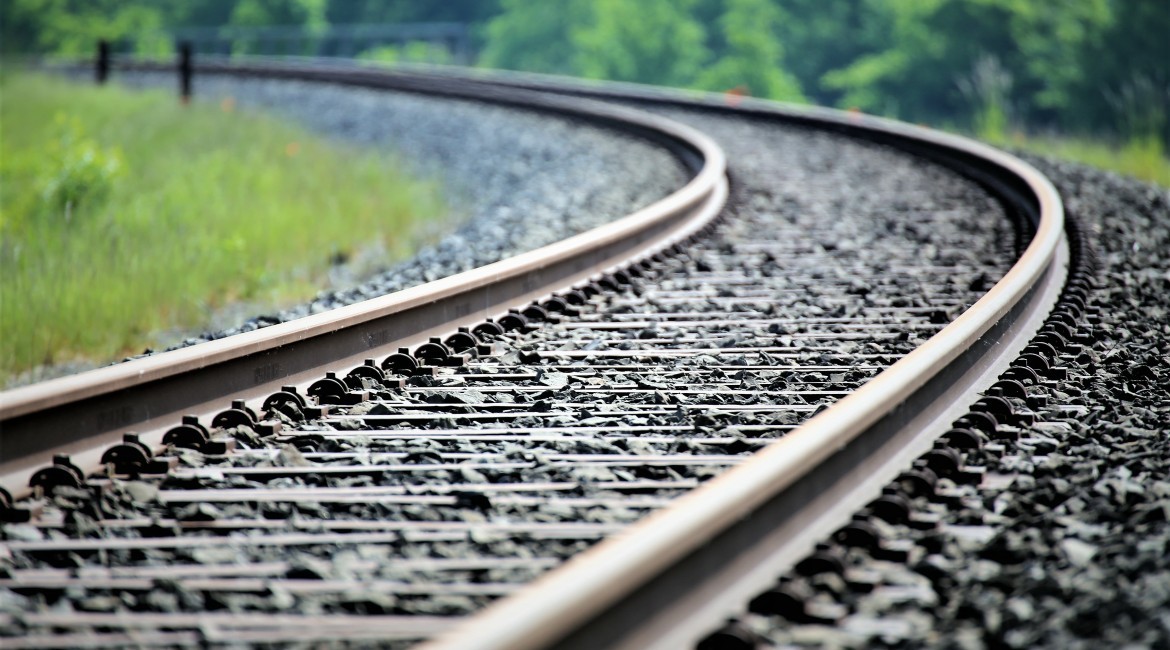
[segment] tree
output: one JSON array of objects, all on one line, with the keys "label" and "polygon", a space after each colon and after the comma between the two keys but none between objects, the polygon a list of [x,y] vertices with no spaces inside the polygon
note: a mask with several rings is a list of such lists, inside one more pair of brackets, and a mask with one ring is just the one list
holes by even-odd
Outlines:
[{"label": "tree", "polygon": [[[909,119],[938,122],[960,120],[988,114],[987,101],[1003,101],[995,110],[1029,122],[1059,124],[1079,109],[1074,94],[1082,74],[1077,63],[1080,52],[1096,43],[1109,19],[1109,0],[1065,0],[1058,10],[1024,0],[903,0],[885,3],[891,30],[886,46],[824,76],[825,87],[842,92],[841,103]],[[995,92],[977,92],[991,67],[997,68]]]},{"label": "tree", "polygon": [[49,52],[71,56],[91,56],[98,41],[103,39],[123,43],[125,48],[142,53],[151,53],[158,44],[156,38],[164,22],[163,8],[147,2],[124,2],[117,0],[3,0],[0,4],[0,37],[7,52]]},{"label": "tree", "polygon": [[502,0],[500,14],[489,21],[485,28],[486,40],[480,59],[481,65],[497,68],[556,74],[575,74],[574,46],[569,39],[571,27],[588,19],[591,15],[590,0],[565,0],[561,2],[532,2],[528,0]]},{"label": "tree", "polygon": [[705,30],[688,12],[693,0],[642,0],[636,3],[623,0],[566,0],[562,2],[534,2],[523,0],[504,0],[502,13],[488,24],[486,45],[481,61],[486,66],[552,73],[571,74],[591,78],[673,85],[688,85],[706,59]]},{"label": "tree", "polygon": [[591,0],[589,20],[583,25],[573,27],[570,31],[570,39],[575,49],[573,57],[575,71],[584,77],[676,86],[689,85],[709,55],[705,45],[705,29],[688,13],[695,2],[691,0],[642,0],[636,3],[623,0]]},{"label": "tree", "polygon": [[928,24],[944,3],[940,0],[890,2],[885,5],[885,20],[890,30],[886,43],[881,49],[861,56],[842,68],[827,71],[822,78],[824,88],[841,93],[838,105],[858,108],[871,112],[922,119],[924,115],[952,114],[954,107],[948,104],[957,72],[942,62],[948,55],[948,43],[945,35],[933,31]]},{"label": "tree", "polygon": [[1159,138],[1165,149],[1170,149],[1170,37],[1170,3],[1144,0],[1122,1],[1111,2],[1111,17],[1099,38],[1079,53],[1076,63],[1082,74],[1075,82],[1078,107],[1077,124],[1083,128],[1104,124],[1114,126],[1116,135],[1123,138],[1138,139],[1148,137]]},{"label": "tree", "polygon": [[778,26],[779,38],[785,49],[785,66],[798,81],[803,91],[811,100],[824,105],[842,105],[843,91],[824,86],[823,77],[826,72],[844,68],[864,56],[874,54],[890,47],[893,19],[885,0],[782,0],[783,15]]},{"label": "tree", "polygon": [[[718,90],[744,86],[754,95],[782,99],[802,99],[938,124],[974,126],[987,134],[1012,126],[1114,134],[1122,138],[1158,137],[1170,144],[1170,0],[1064,0],[1056,7],[1031,0],[619,0],[219,0],[0,0],[0,47],[4,52],[49,53],[89,57],[99,39],[114,40],[116,50],[159,55],[168,51],[167,32],[176,28],[285,25],[320,29],[329,24],[455,22],[469,25],[473,50],[483,43],[479,63],[493,67]],[[361,48],[334,48],[333,53],[355,53],[380,45],[366,42]],[[240,41],[236,51],[256,51]]]},{"label": "tree", "polygon": [[799,82],[783,68],[783,48],[777,34],[782,15],[780,10],[768,0],[727,0],[725,11],[718,21],[724,44],[723,53],[715,63],[701,72],[693,85],[699,88],[718,91],[745,86],[749,94],[766,98],[791,101],[805,101]]}]

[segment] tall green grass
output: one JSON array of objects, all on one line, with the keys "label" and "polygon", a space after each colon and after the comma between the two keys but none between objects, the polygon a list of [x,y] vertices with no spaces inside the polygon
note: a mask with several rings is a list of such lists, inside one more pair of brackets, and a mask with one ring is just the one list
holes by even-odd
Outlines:
[{"label": "tall green grass", "polygon": [[1010,129],[1008,115],[1001,93],[983,92],[974,94],[979,96],[972,126],[976,137],[995,145],[1082,163],[1170,188],[1170,161],[1160,136],[1162,119],[1156,116],[1144,122],[1129,118],[1131,135],[1121,145],[1083,137],[1027,134],[1023,131]]},{"label": "tall green grass", "polygon": [[1027,151],[1082,163],[1102,169],[1109,170],[1164,187],[1170,188],[1170,159],[1157,135],[1131,139],[1123,145],[1119,146],[1084,139],[1048,137],[1015,136],[1009,139],[1004,138],[1003,143]]},{"label": "tall green grass", "polygon": [[181,106],[171,93],[131,91],[113,86],[99,88],[36,75],[9,72],[0,75],[0,383],[37,366],[81,359],[109,360],[153,343],[153,333],[168,328],[199,329],[218,308],[244,300],[261,309],[278,307],[314,294],[336,260],[373,248],[385,248],[388,262],[408,254],[425,222],[445,214],[436,184],[410,178],[393,158],[324,141],[299,128],[262,115],[236,110],[233,103]]},{"label": "tall green grass", "polygon": [[1155,135],[1131,138],[1123,144],[1113,144],[1106,141],[1074,136],[1032,135],[1020,131],[1008,132],[1005,120],[996,127],[989,127],[987,122],[977,121],[974,136],[994,145],[1081,163],[1165,187],[1170,187],[1170,159],[1160,138]]}]

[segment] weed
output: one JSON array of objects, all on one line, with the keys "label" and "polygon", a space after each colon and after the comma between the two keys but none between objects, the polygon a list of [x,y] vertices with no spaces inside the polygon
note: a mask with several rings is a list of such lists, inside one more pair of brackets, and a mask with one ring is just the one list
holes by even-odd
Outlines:
[{"label": "weed", "polygon": [[50,162],[41,194],[47,209],[52,213],[64,213],[66,222],[74,210],[82,204],[99,203],[107,197],[115,179],[122,170],[121,155],[117,148],[103,149],[83,133],[80,121],[77,117],[59,113],[54,122],[58,134],[49,151]]}]

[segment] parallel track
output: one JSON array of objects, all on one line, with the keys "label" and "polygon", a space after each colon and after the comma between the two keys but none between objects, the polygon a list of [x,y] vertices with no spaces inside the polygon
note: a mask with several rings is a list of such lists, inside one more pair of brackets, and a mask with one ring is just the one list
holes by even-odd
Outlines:
[{"label": "parallel track", "polygon": [[[698,175],[680,194],[627,220],[532,254],[319,319],[261,330],[248,339],[171,353],[183,369],[198,366],[206,353],[234,372],[236,351],[294,355],[297,340],[344,340],[382,344],[370,353],[343,346],[324,367],[343,375],[357,360],[506,313],[576,282],[593,300],[577,291],[545,303],[555,322],[497,336],[481,357],[428,377],[359,386],[380,402],[295,424],[266,441],[236,430],[247,451],[221,456],[208,444],[203,460],[224,467],[178,469],[148,505],[116,502],[143,515],[101,522],[90,539],[8,541],[7,552],[44,558],[79,552],[113,554],[216,546],[224,532],[254,530],[253,547],[371,543],[392,548],[391,577],[341,579],[252,550],[245,570],[231,562],[218,573],[189,552],[186,567],[132,563],[124,568],[26,571],[1,583],[7,588],[151,591],[160,578],[206,594],[264,593],[274,585],[298,598],[351,591],[393,594],[398,610],[431,615],[346,617],[196,614],[60,619],[32,613],[20,621],[31,628],[102,627],[110,644],[131,638],[150,643],[244,640],[416,639],[444,632],[433,647],[675,647],[696,641],[844,521],[920,453],[992,383],[1036,330],[1061,289],[1065,259],[1060,200],[1044,179],[1015,159],[973,143],[879,120],[751,103],[728,112],[844,132],[937,159],[991,188],[1021,225],[1027,247],[1020,259],[986,295],[914,295],[926,308],[906,308],[880,284],[890,276],[859,277],[877,288],[849,314],[796,322],[769,313],[777,295],[819,293],[827,304],[844,304],[850,282],[823,283],[825,269],[841,262],[820,258],[799,230],[738,244],[724,236],[753,224],[731,218],[711,239],[713,217],[725,194],[721,152],[706,137],[673,123],[590,105],[593,120],[632,119],[687,155]],[[179,377],[162,355],[2,398],[5,442],[23,420],[31,434],[62,425],[46,412],[95,404],[86,417],[99,422],[110,376],[120,391],[150,390],[150,375]],[[520,101],[563,112],[581,110],[579,103],[467,80],[460,86],[418,75],[261,66],[234,72],[390,87]],[[104,447],[80,433],[75,441],[25,442],[20,458],[4,457],[6,487],[15,492],[55,445],[85,448],[92,468]],[[219,399],[264,397],[280,385],[301,383],[300,392],[326,371],[295,362],[279,365],[288,376],[247,391],[230,384]],[[476,296],[471,314],[452,306],[468,292],[499,293],[486,276],[518,277],[506,301],[492,304]],[[607,90],[605,98],[693,107],[705,104],[654,92]],[[333,514],[295,531],[273,514],[315,508],[325,502]],[[147,444],[157,453],[175,415],[157,416],[146,407]],[[207,503],[250,503],[266,520],[206,514]],[[681,227],[631,245],[623,238],[641,226],[675,219]],[[447,617],[508,595],[453,630]],[[904,250],[907,272],[964,273],[962,268],[927,268]],[[529,539],[529,550],[509,561],[499,545]],[[52,508],[41,529],[76,527]],[[588,550],[519,591],[517,586],[589,546]],[[591,252],[588,264],[558,257],[571,249]],[[480,554],[442,560],[470,542]],[[76,640],[67,636],[28,639],[32,645]],[[379,571],[377,557],[351,566]],[[951,310],[975,304],[945,327]],[[675,313],[700,297],[704,309]],[[198,410],[205,394],[176,410]],[[447,487],[434,476],[463,476]],[[440,309],[406,311],[448,300]],[[149,404],[149,398],[131,396],[127,404]],[[619,261],[632,248],[640,261]],[[866,344],[886,347],[866,356]]]}]

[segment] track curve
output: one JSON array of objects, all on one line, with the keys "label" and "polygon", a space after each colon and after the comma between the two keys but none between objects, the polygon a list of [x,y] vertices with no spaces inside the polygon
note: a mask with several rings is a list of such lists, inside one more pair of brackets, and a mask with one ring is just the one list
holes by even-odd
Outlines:
[{"label": "track curve", "polygon": [[[459,82],[352,71],[345,73],[288,67],[209,66],[201,66],[199,71],[313,80],[483,100],[575,117],[643,136],[671,150],[693,170],[695,177],[681,190],[617,222],[526,254],[379,299],[197,346],[0,393],[0,426],[4,431],[0,476],[0,486],[18,498],[27,494],[27,480],[51,455],[72,454],[86,470],[96,467],[101,453],[91,447],[114,444],[122,429],[168,427],[180,414],[215,415],[225,399],[271,394],[285,384],[311,380],[322,373],[321,365],[360,364],[365,357],[384,356],[401,347],[412,347],[457,326],[471,325],[546,296],[555,289],[597,276],[617,265],[643,258],[694,234],[715,216],[726,197],[725,155],[710,139],[680,124],[620,107],[571,101],[528,92],[463,88]],[[145,443],[158,447],[162,436],[156,435]]]},{"label": "track curve", "polygon": [[[789,565],[812,545],[817,535],[830,532],[937,435],[945,424],[977,397],[1024,347],[1061,291],[1066,254],[1059,197],[1045,179],[1011,157],[951,136],[879,120],[825,111],[800,111],[750,101],[744,107],[709,106],[713,100],[687,101],[677,96],[643,91],[609,91],[606,98],[742,113],[866,137],[942,161],[1000,193],[1001,198],[1034,232],[1020,261],[969,310],[859,389],[738,466],[658,510],[622,535],[603,542],[526,588],[469,619],[433,647],[545,647],[557,643],[582,646],[667,647],[700,637],[760,586],[760,579],[737,574],[744,568],[721,566],[711,555],[724,555],[722,564],[745,564],[749,557],[756,572]],[[783,511],[786,515],[779,529],[762,531],[740,526],[762,518],[760,512]],[[618,267],[611,257],[599,266],[611,272],[602,284],[613,284],[615,270],[640,275],[638,267]],[[815,492],[832,494],[838,505],[826,509],[822,501],[810,499],[808,480],[816,480]],[[447,626],[421,617],[414,623],[427,637]],[[821,511],[814,519],[793,504],[803,500]],[[672,588],[682,577],[694,590],[687,596]],[[621,611],[638,611],[642,620],[636,626]],[[550,291],[530,290],[517,305]],[[666,245],[699,231],[698,222]],[[730,555],[724,543],[738,538],[740,546]],[[394,636],[374,626],[371,639]],[[628,231],[611,231],[609,243],[619,241]],[[311,74],[324,78],[336,73],[317,68]],[[420,83],[418,75],[401,75],[410,84]],[[686,566],[702,566],[698,573],[687,573]],[[712,588],[726,595],[711,601]],[[598,277],[594,269],[578,277]],[[339,638],[358,639],[341,630]],[[522,261],[510,269],[529,269]],[[869,477],[857,484],[858,473]]]}]

